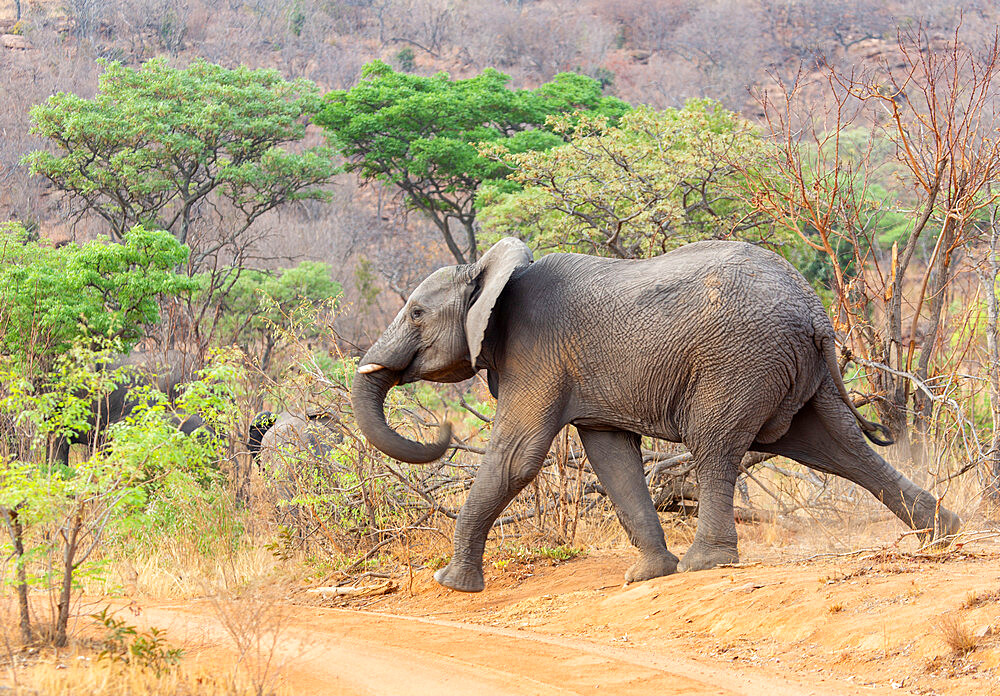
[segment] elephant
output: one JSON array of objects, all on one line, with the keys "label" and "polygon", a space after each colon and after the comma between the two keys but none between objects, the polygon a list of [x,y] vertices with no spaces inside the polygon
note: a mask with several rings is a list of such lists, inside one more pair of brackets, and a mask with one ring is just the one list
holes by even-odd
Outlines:
[{"label": "elephant", "polygon": [[207,433],[211,436],[215,436],[218,434],[215,429],[211,425],[207,423],[203,417],[197,414],[191,414],[181,411],[177,411],[169,419],[172,424],[180,431],[184,434],[190,436],[201,430]]},{"label": "elephant", "polygon": [[343,440],[338,417],[325,411],[311,412],[284,411],[277,415],[266,410],[255,416],[251,423],[248,436],[248,450],[253,458],[257,459],[266,453],[290,448],[308,451],[316,457],[326,456],[336,444]]},{"label": "elephant", "polygon": [[[161,353],[137,350],[117,358],[107,365],[107,369],[113,371],[123,367],[132,368],[134,372],[127,381],[92,403],[88,420],[90,425],[88,429],[67,437],[56,437],[50,445],[50,458],[57,463],[68,464],[70,446],[74,444],[97,445],[102,441],[104,432],[110,425],[124,420],[140,402],[141,397],[133,391],[138,387],[148,385],[161,391],[171,400],[177,396],[177,386],[193,378],[194,364],[193,357],[178,350],[171,349]],[[204,421],[196,414],[177,414],[172,420],[187,435],[204,426]]]},{"label": "elephant", "polygon": [[[420,380],[457,383],[485,368],[490,392],[498,401],[491,439],[457,521],[451,562],[434,575],[440,585],[470,593],[484,589],[482,559],[487,535],[500,512],[539,471],[555,435],[567,424],[575,425],[590,463],[639,557],[624,576],[628,582],[738,562],[733,488],[746,451],[786,456],[816,470],[841,476],[864,487],[910,527],[945,535],[958,531],[960,519],[887,463],[864,440],[891,445],[890,431],[860,414],[847,392],[837,362],[834,329],[818,296],[794,266],[775,253],[744,242],[700,241],[647,260],[610,259],[571,253],[552,253],[535,261],[528,246],[510,236],[493,245],[476,263],[439,268],[415,289],[390,325],[360,360],[352,387],[352,404],[361,433],[377,448],[395,459],[415,463],[434,461],[450,447],[450,423],[442,423],[435,443],[421,443],[403,437],[386,423],[383,403],[390,387]],[[701,506],[694,540],[681,561],[669,550],[643,475],[639,438],[644,435],[682,443],[693,453]]]},{"label": "elephant", "polygon": [[252,421],[248,435],[248,450],[256,463],[268,469],[270,477],[274,482],[279,499],[291,500],[299,489],[296,480],[299,472],[293,460],[323,460],[343,438],[339,419],[333,414],[325,411],[313,412],[284,411],[277,415],[266,410],[256,415]]}]

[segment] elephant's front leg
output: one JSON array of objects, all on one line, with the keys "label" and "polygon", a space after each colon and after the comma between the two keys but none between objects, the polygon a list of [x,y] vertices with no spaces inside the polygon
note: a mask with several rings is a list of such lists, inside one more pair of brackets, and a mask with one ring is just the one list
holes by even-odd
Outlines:
[{"label": "elephant's front leg", "polygon": [[541,432],[513,433],[499,421],[467,499],[457,518],[454,545],[454,554],[448,566],[437,571],[434,576],[439,583],[454,590],[477,593],[485,588],[482,564],[486,540],[493,523],[515,496],[536,476],[542,465],[556,430],[550,427]]},{"label": "elephant's front leg", "polygon": [[605,489],[632,544],[638,548],[641,554],[639,561],[629,568],[625,577],[626,582],[640,581],[675,573],[679,559],[667,549],[662,528],[644,476],[639,435],[623,431],[599,431],[577,428],[592,468]]},{"label": "elephant's front leg", "polygon": [[693,451],[696,462],[696,472],[699,488],[699,506],[697,530],[694,541],[678,565],[678,570],[685,571],[709,569],[721,564],[738,562],[737,534],[735,524],[733,501],[739,463],[745,451],[732,450],[726,451],[713,448],[711,452]]}]

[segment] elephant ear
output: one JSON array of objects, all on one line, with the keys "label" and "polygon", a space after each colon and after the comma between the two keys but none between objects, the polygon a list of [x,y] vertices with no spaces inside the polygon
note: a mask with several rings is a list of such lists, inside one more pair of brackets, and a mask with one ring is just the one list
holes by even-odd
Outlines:
[{"label": "elephant ear", "polygon": [[473,265],[471,276],[478,285],[466,317],[465,328],[471,363],[474,369],[480,352],[491,314],[497,299],[510,278],[515,272],[528,266],[533,261],[532,252],[521,240],[508,236],[495,244]]}]

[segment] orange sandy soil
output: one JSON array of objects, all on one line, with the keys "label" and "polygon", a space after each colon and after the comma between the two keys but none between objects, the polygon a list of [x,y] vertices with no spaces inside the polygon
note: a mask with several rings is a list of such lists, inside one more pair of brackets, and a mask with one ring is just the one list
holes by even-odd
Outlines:
[{"label": "orange sandy soil", "polygon": [[[425,570],[390,595],[345,601],[298,591],[287,600],[292,604],[272,662],[280,668],[282,688],[297,694],[656,694],[762,694],[772,696],[867,694],[1000,694],[1000,570],[1000,546],[990,540],[942,558],[923,558],[892,552],[724,568],[622,586],[621,577],[635,557],[633,551],[604,552],[554,565],[547,561],[501,569],[488,566],[486,591],[476,595],[460,595],[437,586]],[[132,622],[165,628],[172,641],[222,661],[230,645],[210,601],[147,603]],[[946,644],[938,624],[943,617],[974,635],[978,647],[963,657],[956,656]]]}]

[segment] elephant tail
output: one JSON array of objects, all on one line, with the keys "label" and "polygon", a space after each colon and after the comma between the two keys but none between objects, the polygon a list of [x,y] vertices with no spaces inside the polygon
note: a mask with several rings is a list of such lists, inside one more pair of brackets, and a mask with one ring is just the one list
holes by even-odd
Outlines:
[{"label": "elephant tail", "polygon": [[849,407],[866,437],[875,444],[882,446],[889,446],[895,442],[888,428],[882,424],[866,419],[860,412],[851,399],[843,379],[837,359],[835,343],[832,335],[828,329],[821,332],[817,331],[819,338],[818,343],[832,378],[844,403]]}]

